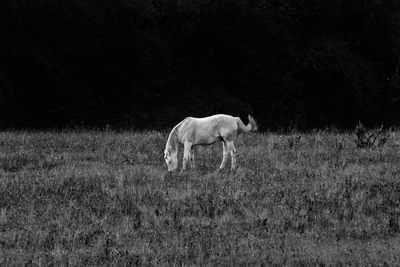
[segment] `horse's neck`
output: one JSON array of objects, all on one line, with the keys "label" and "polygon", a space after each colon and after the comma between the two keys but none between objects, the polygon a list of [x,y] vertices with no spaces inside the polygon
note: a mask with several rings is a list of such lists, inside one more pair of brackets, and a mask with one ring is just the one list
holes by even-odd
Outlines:
[{"label": "horse's neck", "polygon": [[167,142],[167,146],[171,147],[174,152],[177,151],[179,143],[179,135],[178,137],[179,132],[180,124],[179,124],[173,128],[168,138]]}]

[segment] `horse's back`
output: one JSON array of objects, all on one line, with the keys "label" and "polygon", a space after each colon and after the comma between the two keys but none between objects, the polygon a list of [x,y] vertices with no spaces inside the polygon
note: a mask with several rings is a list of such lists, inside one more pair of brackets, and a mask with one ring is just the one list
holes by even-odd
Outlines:
[{"label": "horse's back", "polygon": [[237,122],[236,118],[232,116],[223,114],[213,115],[208,117],[200,118],[195,118],[191,117],[193,128],[196,133],[198,137],[207,135],[212,136],[216,138],[222,137],[224,139],[229,138],[235,135],[238,129]]},{"label": "horse's back", "polygon": [[210,116],[201,118],[190,117],[187,117],[186,119],[198,121],[200,123],[209,124],[225,122],[232,122],[236,120],[236,118],[230,115],[222,114],[218,114]]}]

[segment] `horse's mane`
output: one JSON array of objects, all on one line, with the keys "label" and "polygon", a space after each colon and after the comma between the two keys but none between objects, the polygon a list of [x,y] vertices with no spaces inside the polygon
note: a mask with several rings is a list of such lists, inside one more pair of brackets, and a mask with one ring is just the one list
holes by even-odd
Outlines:
[{"label": "horse's mane", "polygon": [[167,148],[171,148],[171,149],[175,150],[176,145],[177,147],[178,140],[177,127],[175,126],[170,133],[170,134],[167,141]]},{"label": "horse's mane", "polygon": [[166,148],[170,147],[174,153],[176,149],[177,149],[179,144],[178,140],[178,136],[179,130],[183,123],[184,122],[185,122],[187,118],[186,118],[174,127],[171,131],[167,141]]}]

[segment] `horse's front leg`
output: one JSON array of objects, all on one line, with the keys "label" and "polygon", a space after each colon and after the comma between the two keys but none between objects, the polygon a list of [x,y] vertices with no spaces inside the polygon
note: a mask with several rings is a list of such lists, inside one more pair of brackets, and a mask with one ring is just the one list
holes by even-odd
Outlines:
[{"label": "horse's front leg", "polygon": [[224,168],[226,163],[227,158],[229,153],[228,154],[227,146],[225,142],[226,141],[222,141],[223,147],[223,158],[220,166],[220,170]]},{"label": "horse's front leg", "polygon": [[181,172],[185,171],[187,167],[187,163],[190,159],[191,155],[190,155],[191,150],[191,146],[193,146],[189,143],[184,143],[184,149],[183,160]]}]

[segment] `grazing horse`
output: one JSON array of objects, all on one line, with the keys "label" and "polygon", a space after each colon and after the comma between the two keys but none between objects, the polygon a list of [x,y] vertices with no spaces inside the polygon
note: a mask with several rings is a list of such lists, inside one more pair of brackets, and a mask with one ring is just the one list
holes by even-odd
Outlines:
[{"label": "grazing horse", "polygon": [[223,147],[223,158],[219,169],[223,169],[226,163],[229,153],[231,157],[231,170],[235,169],[236,165],[236,150],[234,146],[234,141],[240,133],[245,132],[256,131],[258,127],[256,122],[252,116],[248,115],[249,124],[246,126],[239,117],[234,117],[229,115],[219,114],[203,118],[199,118],[187,117],[173,128],[168,138],[164,153],[164,158],[168,167],[168,171],[173,171],[177,169],[178,165],[178,148],[179,144],[184,144],[184,149],[182,171],[186,170],[187,161],[190,161],[193,169],[195,167],[194,160],[194,154],[193,147],[197,145],[201,145],[205,146],[213,144],[218,141],[222,141]]}]

